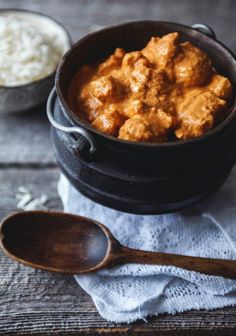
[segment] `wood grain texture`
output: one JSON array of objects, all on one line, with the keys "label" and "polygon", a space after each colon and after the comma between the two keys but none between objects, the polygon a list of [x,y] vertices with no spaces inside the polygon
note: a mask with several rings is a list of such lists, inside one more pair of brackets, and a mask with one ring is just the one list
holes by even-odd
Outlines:
[{"label": "wood grain texture", "polygon": [[0,168],[15,167],[22,165],[32,167],[41,167],[56,166],[54,157],[52,152],[49,133],[49,129],[50,129],[48,121],[46,117],[46,107],[42,107],[29,113],[16,115],[0,116]]},{"label": "wood grain texture", "polygon": [[7,255],[27,266],[56,273],[67,274],[74,275],[97,271],[108,266],[115,265],[115,261],[120,259],[123,249],[105,226],[88,218],[57,211],[50,210],[48,211],[22,211],[9,216],[1,223],[0,232],[0,244]]},{"label": "wood grain texture", "polygon": [[[236,308],[221,309],[209,312],[201,311],[194,311],[173,315],[165,315],[148,319],[148,324],[142,321],[129,325],[109,323],[100,317],[89,296],[79,288],[72,277],[54,275],[34,270],[20,265],[7,258],[0,251],[0,335],[118,335],[227,335],[236,335]],[[39,1],[31,0],[0,0],[0,8],[18,7],[40,11],[54,17],[66,25],[75,41],[90,31],[102,26],[112,25],[131,20],[144,19],[170,20],[186,24],[190,24],[198,22],[208,23],[215,30],[217,37],[236,52],[235,26],[236,12],[236,0],[206,0],[202,1],[188,0],[121,0],[117,1],[99,0],[43,0]],[[56,192],[56,184],[58,177],[58,173],[50,144],[48,123],[45,116],[45,109],[41,108],[27,115],[13,116],[0,116],[0,218],[15,210],[16,206],[15,194],[18,186],[23,185],[34,191],[36,197],[45,192],[50,197],[49,207],[59,209],[61,205]]]}]

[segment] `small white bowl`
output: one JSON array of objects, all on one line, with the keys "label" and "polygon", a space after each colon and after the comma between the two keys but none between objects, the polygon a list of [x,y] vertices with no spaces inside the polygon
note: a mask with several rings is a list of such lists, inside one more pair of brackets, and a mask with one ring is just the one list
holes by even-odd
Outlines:
[{"label": "small white bowl", "polygon": [[[56,69],[51,74],[38,80],[26,84],[15,86],[0,86],[0,114],[11,113],[15,113],[29,110],[44,103],[47,99],[48,95],[54,84]],[[31,11],[19,9],[0,9],[0,16],[9,16],[9,15],[20,18],[32,23],[35,26],[43,33],[52,35],[57,37],[62,47],[62,56],[71,47],[72,43],[70,35],[64,26],[49,16],[39,13]]]}]

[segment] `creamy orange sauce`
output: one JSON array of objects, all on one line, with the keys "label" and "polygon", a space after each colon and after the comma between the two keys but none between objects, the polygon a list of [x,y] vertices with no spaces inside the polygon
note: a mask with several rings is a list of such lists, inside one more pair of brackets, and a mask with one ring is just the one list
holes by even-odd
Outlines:
[{"label": "creamy orange sauce", "polygon": [[200,136],[212,128],[227,115],[230,100],[232,93],[232,86],[228,79],[218,74],[212,66],[210,58],[201,50],[189,42],[179,43],[179,33],[172,33],[161,37],[152,37],[143,50],[126,53],[122,48],[117,48],[113,54],[101,64],[95,65],[85,65],[81,67],[71,82],[68,92],[68,101],[72,109],[81,117],[85,119],[101,132],[126,140],[152,142],[164,142],[175,139],[187,139]]}]

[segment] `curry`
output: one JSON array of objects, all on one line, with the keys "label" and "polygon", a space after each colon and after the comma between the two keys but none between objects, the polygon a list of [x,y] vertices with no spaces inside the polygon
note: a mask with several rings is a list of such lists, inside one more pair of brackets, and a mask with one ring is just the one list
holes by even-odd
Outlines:
[{"label": "curry", "polygon": [[90,123],[98,130],[108,135],[114,136],[124,140],[151,142],[165,142],[180,139],[191,139],[202,135],[215,126],[227,116],[232,95],[232,86],[229,80],[216,72],[209,57],[201,50],[189,42],[181,43],[179,34],[175,32],[161,37],[152,37],[143,50],[126,53],[122,48],[117,48],[111,56],[102,63],[95,65],[83,65],[72,80],[68,92],[68,101],[71,108],[81,117]]}]

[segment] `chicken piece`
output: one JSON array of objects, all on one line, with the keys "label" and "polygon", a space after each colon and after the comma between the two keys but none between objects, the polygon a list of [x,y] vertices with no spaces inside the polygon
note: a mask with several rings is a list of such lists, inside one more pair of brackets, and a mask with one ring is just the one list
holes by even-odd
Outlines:
[{"label": "chicken piece", "polygon": [[[173,123],[173,117],[168,113],[167,113],[160,109],[155,107],[152,107],[147,115],[147,119],[149,124],[149,129],[151,130],[152,136],[152,140],[155,141],[163,141],[167,139],[167,134],[172,127]],[[144,115],[143,118],[145,117]]]},{"label": "chicken piece", "polygon": [[83,110],[87,120],[91,122],[99,115],[99,111],[102,110],[102,102],[98,99],[95,97],[88,97],[88,98],[80,101],[80,105],[82,109]]},{"label": "chicken piece", "polygon": [[123,116],[130,118],[135,115],[140,114],[141,114],[145,113],[145,109],[146,109],[145,105],[141,100],[137,99],[138,100],[131,100],[127,102],[124,106],[124,108],[122,112],[121,113],[125,115]]},{"label": "chicken piece", "polygon": [[161,110],[155,108],[151,108],[150,111],[141,115],[136,115],[126,121],[120,129],[119,134],[119,138],[121,139],[133,141],[156,141],[161,142],[166,140],[168,132],[172,126],[173,120],[172,116],[168,114]]},{"label": "chicken piece", "polygon": [[135,63],[134,68],[128,80],[128,84],[131,91],[138,98],[144,101],[148,105],[153,106],[157,106],[159,97],[160,97],[164,94],[169,92],[171,85],[166,74],[163,70],[153,68],[142,59],[140,59]]},{"label": "chicken piece", "polygon": [[186,94],[181,103],[177,104],[177,112],[181,125],[175,132],[178,139],[187,139],[197,137],[202,135],[212,128],[214,124],[214,120],[219,112],[223,112],[226,109],[227,105],[225,101],[217,97],[210,91],[199,93],[199,90],[192,90]]},{"label": "chicken piece", "polygon": [[150,69],[151,65],[149,61],[143,56],[141,52],[137,51],[138,52],[131,52],[126,54],[123,60],[121,69],[123,72],[122,76],[124,81],[126,82],[130,89],[132,93],[136,94],[137,93],[140,95],[144,92],[145,86],[150,76]]},{"label": "chicken piece", "polygon": [[90,95],[94,96],[95,97],[103,102],[111,102],[117,100],[121,98],[124,92],[124,88],[122,84],[119,80],[115,78],[110,75],[111,76],[104,76],[97,79],[91,82],[89,86]]},{"label": "chicken piece", "polygon": [[129,85],[131,90],[134,94],[137,93],[141,94],[143,95],[148,82],[151,76],[151,71],[153,70],[149,68],[141,58],[139,61],[135,63],[134,68],[129,79]]},{"label": "chicken piece", "polygon": [[210,91],[211,91],[218,97],[228,102],[229,102],[232,96],[232,86],[229,80],[225,77],[218,75],[214,75],[210,83],[207,87]]},{"label": "chicken piece", "polygon": [[99,114],[93,122],[92,124],[95,128],[104,133],[110,135],[117,136],[119,128],[121,127],[124,122],[124,119],[115,108],[114,109],[112,105],[110,105],[107,110],[106,109],[104,113]]},{"label": "chicken piece", "polygon": [[151,132],[148,128],[148,122],[145,120],[140,120],[137,116],[137,115],[132,118],[126,120],[122,127],[120,129],[118,138],[120,139],[132,141],[141,141],[146,142],[150,140],[152,136]]},{"label": "chicken piece", "polygon": [[105,75],[111,71],[115,69],[119,69],[121,67],[122,61],[123,58],[126,53],[125,53],[124,49],[120,48],[116,48],[114,53],[106,60],[98,66],[98,74],[103,75]]},{"label": "chicken piece", "polygon": [[126,53],[123,59],[122,64],[122,70],[125,71],[130,71],[130,68],[132,71],[137,62],[141,61],[145,66],[149,66],[151,65],[148,59],[143,55],[141,51],[134,51],[132,52]]},{"label": "chicken piece", "polygon": [[125,89],[120,81],[115,78],[111,76],[103,76],[99,78],[92,81],[88,86],[84,86],[81,91],[78,99],[79,103],[82,107],[85,113],[87,120],[93,122],[97,118],[100,113],[104,113],[104,108],[105,110],[104,104],[110,103],[110,104],[114,101],[118,101],[121,99]]},{"label": "chicken piece", "polygon": [[178,50],[178,44],[177,44],[179,37],[179,35],[176,31],[175,33],[171,33],[166,35],[161,38],[157,37],[152,37],[150,41],[142,51],[143,55],[153,63],[159,65],[157,66],[163,69],[167,67],[167,66],[172,60],[176,54]]},{"label": "chicken piece", "polygon": [[186,87],[200,86],[205,84],[208,79],[212,73],[212,66],[211,61],[207,55],[201,50],[189,42],[181,43],[181,52],[178,56],[175,61],[175,74],[176,82],[181,84]]}]

